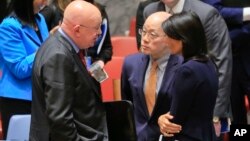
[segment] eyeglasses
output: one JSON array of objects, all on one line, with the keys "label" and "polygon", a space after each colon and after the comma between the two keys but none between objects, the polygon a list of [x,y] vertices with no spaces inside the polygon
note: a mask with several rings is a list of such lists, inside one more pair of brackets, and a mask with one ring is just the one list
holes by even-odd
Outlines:
[{"label": "eyeglasses", "polygon": [[79,24],[79,26],[83,27],[94,30],[96,32],[100,30],[101,29],[101,25],[97,27],[90,27]]},{"label": "eyeglasses", "polygon": [[141,36],[146,36],[146,33],[151,41],[152,40],[153,40],[159,37],[162,37],[166,35],[158,35],[157,33],[153,32],[149,32],[144,29],[139,29],[138,32]]}]

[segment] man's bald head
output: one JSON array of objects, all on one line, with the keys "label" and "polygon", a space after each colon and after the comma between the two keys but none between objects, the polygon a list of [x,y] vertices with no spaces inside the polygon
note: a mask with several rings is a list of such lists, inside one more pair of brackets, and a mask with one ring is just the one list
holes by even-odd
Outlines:
[{"label": "man's bald head", "polygon": [[146,19],[146,20],[144,25],[151,24],[159,28],[161,28],[161,25],[163,22],[164,21],[170,17],[172,15],[166,12],[157,12],[152,14]]},{"label": "man's bald head", "polygon": [[143,26],[141,42],[141,51],[145,54],[146,54],[150,55],[153,59],[157,59],[165,55],[169,52],[167,46],[166,48],[165,39],[165,34],[162,28],[162,23],[171,16],[169,13],[165,12],[158,12],[151,14],[146,20]]},{"label": "man's bald head", "polygon": [[102,17],[100,12],[98,8],[92,4],[88,2],[81,0],[76,0],[72,2],[65,8],[63,21],[61,27],[67,34],[75,43],[80,49],[87,48],[93,46],[98,37],[101,33],[100,24],[101,26],[102,21]]},{"label": "man's bald head", "polygon": [[92,20],[94,18],[101,18],[101,14],[97,7],[93,5],[88,2],[80,0],[76,0],[76,1],[71,2],[66,8],[64,12],[64,19],[66,19],[62,22],[65,22],[65,20],[74,24],[84,24],[84,22],[88,22],[88,20]]}]

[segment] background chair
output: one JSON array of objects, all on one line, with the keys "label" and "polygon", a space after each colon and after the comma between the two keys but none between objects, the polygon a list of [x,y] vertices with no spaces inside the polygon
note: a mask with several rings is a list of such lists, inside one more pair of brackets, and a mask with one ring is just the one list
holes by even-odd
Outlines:
[{"label": "background chair", "polygon": [[107,124],[109,136],[109,140],[112,141],[136,141],[137,139],[135,124],[133,110],[132,102],[123,100],[124,101],[116,101],[108,102],[104,102],[106,110],[107,116]]},{"label": "background chair", "polygon": [[136,17],[132,17],[130,21],[129,34],[129,36],[135,37],[136,35]]},{"label": "background chair", "polygon": [[136,42],[136,38],[135,37],[127,36],[113,36],[112,38],[111,36],[111,41],[113,48],[113,56],[117,56],[124,57],[131,54],[139,52],[138,51]]},{"label": "background chair", "polygon": [[31,120],[31,115],[13,115],[10,120],[7,133],[7,138],[6,138],[7,140],[28,141],[29,139],[30,124]]},{"label": "background chair", "polygon": [[[121,57],[113,56],[111,61],[108,62],[104,67],[104,68],[107,73],[109,77],[109,78],[102,82],[101,85],[101,86],[103,101],[108,101],[119,100],[121,99],[120,92],[120,85],[119,81],[121,76],[121,72],[124,59],[124,57]],[[115,92],[117,93],[114,93]]]},{"label": "background chair", "polygon": [[138,51],[135,37],[123,36],[114,36],[110,38],[112,39],[111,40],[113,48],[113,55],[112,60],[107,63],[104,67],[109,77],[109,78],[101,83],[101,85],[103,101],[108,101],[119,100],[121,99],[120,92],[120,81],[121,73],[124,57],[131,54],[137,53]]}]

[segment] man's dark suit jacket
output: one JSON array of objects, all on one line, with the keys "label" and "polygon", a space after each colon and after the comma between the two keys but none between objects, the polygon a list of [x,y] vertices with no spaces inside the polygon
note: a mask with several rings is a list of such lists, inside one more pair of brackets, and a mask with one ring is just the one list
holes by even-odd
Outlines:
[{"label": "man's dark suit jacket", "polygon": [[86,141],[91,140],[102,141],[106,141],[108,135],[107,133],[105,108],[102,102],[101,96],[100,85],[93,79],[84,66],[71,45],[65,37],[58,31],[46,41],[39,50],[36,56],[33,72],[32,112],[31,119],[30,140],[33,141]]},{"label": "man's dark suit jacket", "polygon": [[250,6],[250,1],[248,0],[201,0],[216,7],[224,18],[227,24],[232,42],[233,56],[234,63],[233,66],[232,90],[231,98],[233,115],[233,123],[242,124],[247,124],[246,110],[245,108],[244,97],[246,93],[250,99],[250,21],[243,21],[243,7],[247,7]]},{"label": "man's dark suit jacket", "polygon": [[[206,34],[208,46],[208,50],[213,60],[216,64],[218,68],[219,74],[219,87],[217,100],[214,111],[214,116],[223,117],[231,117],[230,100],[231,87],[232,67],[232,57],[231,42],[227,27],[224,20],[215,8],[198,0],[185,0],[183,11],[192,11],[196,13],[199,17],[203,25]],[[165,7],[164,3],[160,1],[161,2],[155,2],[148,5],[144,10],[144,19],[146,19],[149,15],[158,11],[165,11]]]},{"label": "man's dark suit jacket", "polygon": [[158,141],[160,134],[160,132],[157,121],[159,116],[168,112],[170,107],[171,102],[171,98],[168,92],[169,86],[172,80],[175,71],[181,63],[182,59],[176,56],[170,56],[168,63],[166,67],[161,86],[157,96],[156,103],[151,116],[149,115],[146,103],[143,89],[144,87],[144,79],[148,64],[149,60],[149,56],[139,53],[138,54],[132,55],[125,58],[124,63],[122,70],[122,77],[121,81],[122,93],[122,99],[130,100],[134,106],[134,110],[136,129],[138,141]]},{"label": "man's dark suit jacket", "polygon": [[170,112],[170,114],[174,116],[172,122],[182,125],[182,129],[180,133],[175,135],[174,138],[180,141],[216,141],[214,128],[212,120],[213,116],[213,111],[216,99],[218,86],[218,80],[217,71],[214,64],[210,61],[202,62],[194,60],[189,60],[179,67],[175,74],[174,81],[169,90],[172,96],[172,102]]}]

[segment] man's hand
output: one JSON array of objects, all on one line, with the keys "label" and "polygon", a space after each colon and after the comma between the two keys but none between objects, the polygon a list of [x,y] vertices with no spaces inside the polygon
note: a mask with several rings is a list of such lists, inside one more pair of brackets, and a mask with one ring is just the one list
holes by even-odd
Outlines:
[{"label": "man's hand", "polygon": [[173,117],[169,112],[165,114],[160,116],[158,119],[158,124],[160,128],[160,132],[165,136],[170,137],[174,136],[175,133],[179,133],[180,132],[182,127],[180,125],[172,123],[172,122],[169,121],[174,118]]},{"label": "man's hand", "polygon": [[95,63],[98,63],[101,68],[103,69],[104,65],[104,61],[100,60],[99,60]]},{"label": "man's hand", "polygon": [[216,136],[219,137],[221,133],[221,122],[219,118],[220,117],[213,117],[213,122],[215,130]]}]

